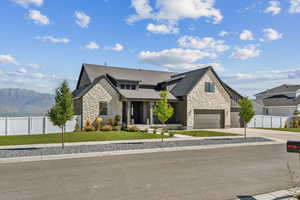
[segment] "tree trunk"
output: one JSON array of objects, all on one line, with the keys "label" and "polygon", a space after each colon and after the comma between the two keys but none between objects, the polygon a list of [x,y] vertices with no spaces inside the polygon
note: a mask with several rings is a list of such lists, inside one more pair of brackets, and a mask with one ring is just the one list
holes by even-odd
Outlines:
[{"label": "tree trunk", "polygon": [[[163,131],[164,127],[161,131],[161,136],[162,142],[163,144],[164,132]],[[163,128],[165,124],[166,123],[163,123]]]},{"label": "tree trunk", "polygon": [[247,128],[247,124],[248,123],[244,122],[244,138],[246,141],[246,136]]},{"label": "tree trunk", "polygon": [[63,124],[62,128],[61,141],[62,145],[62,149],[64,149],[64,126]]}]

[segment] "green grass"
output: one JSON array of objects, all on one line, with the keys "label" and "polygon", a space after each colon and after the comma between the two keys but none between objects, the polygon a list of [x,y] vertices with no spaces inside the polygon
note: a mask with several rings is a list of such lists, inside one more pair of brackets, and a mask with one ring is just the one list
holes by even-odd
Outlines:
[{"label": "green grass", "polygon": [[206,131],[172,131],[175,132],[177,134],[187,135],[191,136],[200,137],[206,137],[223,136],[237,136],[239,135],[235,134],[223,132]]},{"label": "green grass", "polygon": [[270,130],[282,131],[291,132],[300,132],[300,128],[261,128],[259,129]]},{"label": "green grass", "polygon": [[[161,138],[161,136],[159,135],[142,132],[135,132],[115,131],[108,132],[79,132],[65,133],[65,142],[77,142],[100,141],[104,141],[125,140],[146,139],[150,139]],[[15,145],[36,144],[43,144],[56,143],[60,143],[60,139],[61,135],[59,134],[46,134],[44,135],[31,135],[9,136],[0,136],[0,145]]]}]

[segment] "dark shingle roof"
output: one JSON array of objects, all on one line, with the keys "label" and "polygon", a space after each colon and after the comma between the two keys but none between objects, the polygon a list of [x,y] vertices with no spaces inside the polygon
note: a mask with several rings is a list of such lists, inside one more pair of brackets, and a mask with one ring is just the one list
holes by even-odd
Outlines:
[{"label": "dark shingle roof", "polygon": [[285,93],[293,93],[300,89],[300,85],[290,85],[285,84],[281,85],[277,87],[272,88],[257,94],[256,95],[268,94]]},{"label": "dark shingle roof", "polygon": [[269,97],[270,98],[263,99],[263,104],[266,106],[298,106],[296,105],[300,104],[300,96],[299,96],[296,98],[291,98],[287,96],[283,95],[276,95]]},{"label": "dark shingle roof", "polygon": [[172,72],[154,71],[149,70],[133,69],[129,68],[113,67],[100,65],[84,64],[83,65],[84,67],[91,81],[91,82],[97,78],[98,77],[104,74],[108,74],[116,79],[141,81],[141,84],[150,85],[155,85],[160,82],[170,79],[170,77],[176,73]]}]

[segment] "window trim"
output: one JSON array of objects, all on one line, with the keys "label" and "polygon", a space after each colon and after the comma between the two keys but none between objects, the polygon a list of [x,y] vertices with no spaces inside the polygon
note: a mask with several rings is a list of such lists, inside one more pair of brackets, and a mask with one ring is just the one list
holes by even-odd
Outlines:
[{"label": "window trim", "polygon": [[216,87],[216,86],[214,82],[205,82],[205,92],[210,93],[215,93]]}]

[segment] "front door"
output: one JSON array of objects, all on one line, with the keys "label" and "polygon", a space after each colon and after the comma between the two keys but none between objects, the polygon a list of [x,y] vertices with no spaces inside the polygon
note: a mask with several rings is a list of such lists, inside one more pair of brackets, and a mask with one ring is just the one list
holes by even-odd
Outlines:
[{"label": "front door", "polygon": [[133,112],[133,116],[132,116],[134,120],[134,123],[137,124],[143,124],[143,102],[132,102]]}]

